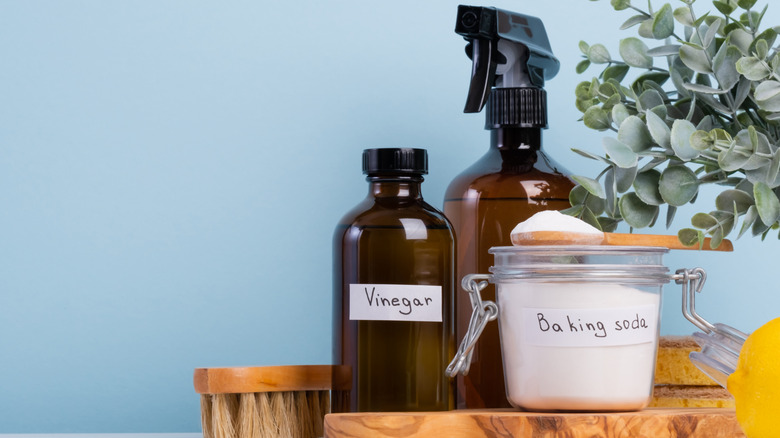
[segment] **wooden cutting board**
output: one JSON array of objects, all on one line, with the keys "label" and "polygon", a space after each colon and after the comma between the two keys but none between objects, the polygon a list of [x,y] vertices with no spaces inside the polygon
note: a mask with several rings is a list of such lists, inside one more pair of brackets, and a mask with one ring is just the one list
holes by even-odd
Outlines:
[{"label": "wooden cutting board", "polygon": [[572,438],[642,438],[672,438],[732,438],[744,436],[736,420],[735,410],[726,408],[649,408],[638,412],[604,413],[533,413],[508,410],[463,410],[446,412],[398,413],[368,413],[330,414],[325,417],[325,438],[370,437],[385,438],[435,438],[520,437],[547,438],[561,437]]}]

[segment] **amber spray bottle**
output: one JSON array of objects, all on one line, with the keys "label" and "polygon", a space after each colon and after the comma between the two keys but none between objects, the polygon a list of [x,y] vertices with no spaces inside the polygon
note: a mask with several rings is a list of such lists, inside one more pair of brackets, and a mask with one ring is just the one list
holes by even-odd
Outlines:
[{"label": "amber spray bottle", "polygon": [[450,410],[454,408],[454,384],[444,371],[455,352],[453,299],[454,285],[454,240],[451,226],[443,214],[425,202],[420,188],[428,168],[425,149],[369,149],[363,152],[363,171],[369,184],[368,196],[339,222],[334,235],[334,363],[352,366],[352,387],[344,399],[333,400],[333,412],[420,411]]},{"label": "amber spray bottle", "polygon": [[[468,41],[467,52],[473,63],[471,83],[464,113],[480,112],[486,105],[486,129],[490,131],[490,146],[484,156],[454,179],[445,193],[444,214],[451,220],[456,237],[456,276],[458,280],[471,273],[488,273],[493,259],[488,252],[490,247],[511,245],[510,232],[518,224],[539,211],[552,209],[561,210],[569,207],[568,195],[574,184],[563,169],[542,151],[542,129],[547,127],[546,94],[542,88],[545,80],[553,77],[559,71],[559,63],[552,53],[543,24],[538,18],[494,8],[465,6],[460,5],[455,30]],[[457,408],[488,408],[511,407],[506,398],[504,375],[497,324],[488,324],[474,348],[469,374],[457,377]],[[467,293],[459,288],[455,292],[456,332],[458,342],[465,336],[472,310]],[[493,284],[481,292],[484,300],[496,300]]]}]

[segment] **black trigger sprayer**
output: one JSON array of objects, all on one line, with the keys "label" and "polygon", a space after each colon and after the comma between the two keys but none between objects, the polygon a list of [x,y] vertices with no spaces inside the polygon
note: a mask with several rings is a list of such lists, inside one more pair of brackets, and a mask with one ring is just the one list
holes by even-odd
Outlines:
[{"label": "black trigger sprayer", "polygon": [[[483,156],[455,178],[448,187],[444,201],[444,212],[453,225],[457,245],[456,278],[461,279],[474,272],[488,273],[493,263],[490,248],[511,245],[510,232],[518,223],[543,210],[561,210],[569,207],[569,193],[574,185],[565,171],[542,150],[542,131],[547,125],[545,81],[554,77],[560,69],[559,61],[554,56],[542,21],[535,17],[494,8],[460,5],[458,11],[455,31],[469,42],[465,50],[472,61],[471,79],[464,113],[476,113],[485,108],[486,120],[485,127],[491,134],[490,146]],[[473,350],[469,375],[457,375],[457,407],[474,409],[511,407],[506,397],[498,324],[487,324]],[[454,296],[456,312],[456,336],[461,340],[467,333],[472,307],[467,293],[458,293]],[[483,299],[495,300],[495,287],[488,283],[481,294]]]},{"label": "black trigger sprayer", "polygon": [[[509,114],[493,114],[495,119],[493,124],[546,127],[546,100],[543,88],[545,80],[553,78],[559,72],[560,64],[557,58],[553,55],[543,23],[539,18],[491,7],[480,7],[459,5],[455,32],[468,41],[466,52],[472,60],[471,80],[464,113],[481,112],[493,90],[496,99],[512,99],[504,89],[524,89],[531,106],[514,117]],[[487,113],[490,124],[491,113]]]}]

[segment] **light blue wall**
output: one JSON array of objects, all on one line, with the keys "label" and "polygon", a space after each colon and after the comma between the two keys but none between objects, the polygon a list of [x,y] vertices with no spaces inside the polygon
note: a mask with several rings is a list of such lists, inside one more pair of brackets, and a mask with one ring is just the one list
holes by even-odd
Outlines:
[{"label": "light blue wall", "polygon": [[[3,0],[0,4],[0,396],[0,433],[57,432],[199,432],[199,401],[192,388],[191,371],[198,366],[328,363],[330,359],[331,235],[336,220],[366,194],[359,153],[366,147],[411,146],[429,148],[431,171],[424,188],[427,200],[440,207],[447,182],[485,151],[489,135],[482,130],[483,116],[462,114],[470,65],[463,52],[464,42],[453,31],[457,1],[203,1]],[[598,167],[568,150],[573,146],[600,153],[600,136],[578,124],[572,89],[583,77],[572,72],[579,58],[577,41],[606,42],[614,51],[624,14],[613,13],[608,1],[498,1],[494,5],[543,18],[554,50],[562,61],[562,72],[549,83],[551,129],[545,133],[545,147],[568,168],[592,176]],[[699,309],[705,316],[750,330],[778,314],[778,295],[773,284],[775,237],[763,242],[741,239],[734,254],[675,253],[666,258],[670,267],[702,265],[712,275]],[[694,329],[680,316],[678,288],[669,285],[665,294],[664,333],[688,333]],[[777,24],[777,7],[766,18]],[[701,210],[710,210],[707,198],[701,197]]]}]

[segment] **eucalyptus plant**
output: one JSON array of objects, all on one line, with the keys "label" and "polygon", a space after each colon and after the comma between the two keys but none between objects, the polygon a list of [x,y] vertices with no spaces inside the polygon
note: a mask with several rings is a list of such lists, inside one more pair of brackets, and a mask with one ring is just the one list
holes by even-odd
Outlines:
[{"label": "eucalyptus plant", "polygon": [[568,212],[606,231],[614,231],[619,222],[624,221],[633,229],[655,225],[665,205],[666,226],[670,227],[678,207],[695,201],[702,184],[722,185],[711,212],[695,214],[691,219],[692,227],[680,230],[678,236],[683,243],[690,245],[702,242],[705,236],[711,236],[713,246],[718,246],[723,238],[734,232],[740,236],[749,231],[763,239],[771,229],[779,229],[780,209],[780,48],[775,45],[780,27],[761,27],[767,7],[755,9],[756,0],[715,0],[713,10],[702,13],[694,8],[694,0],[681,0],[675,9],[669,2],[656,9],[648,0],[646,11],[628,0],[610,0],[614,10],[634,12],[619,28],[636,30],[637,35],[620,40],[618,48],[619,57],[615,59],[604,44],[579,43],[584,59],[575,68],[581,74],[594,64],[601,70],[597,77],[576,86],[576,104],[587,127],[600,131],[614,131],[603,139],[604,156],[576,149],[577,153],[603,163],[605,167],[596,178],[573,176],[578,185],[570,192],[571,207]]}]

